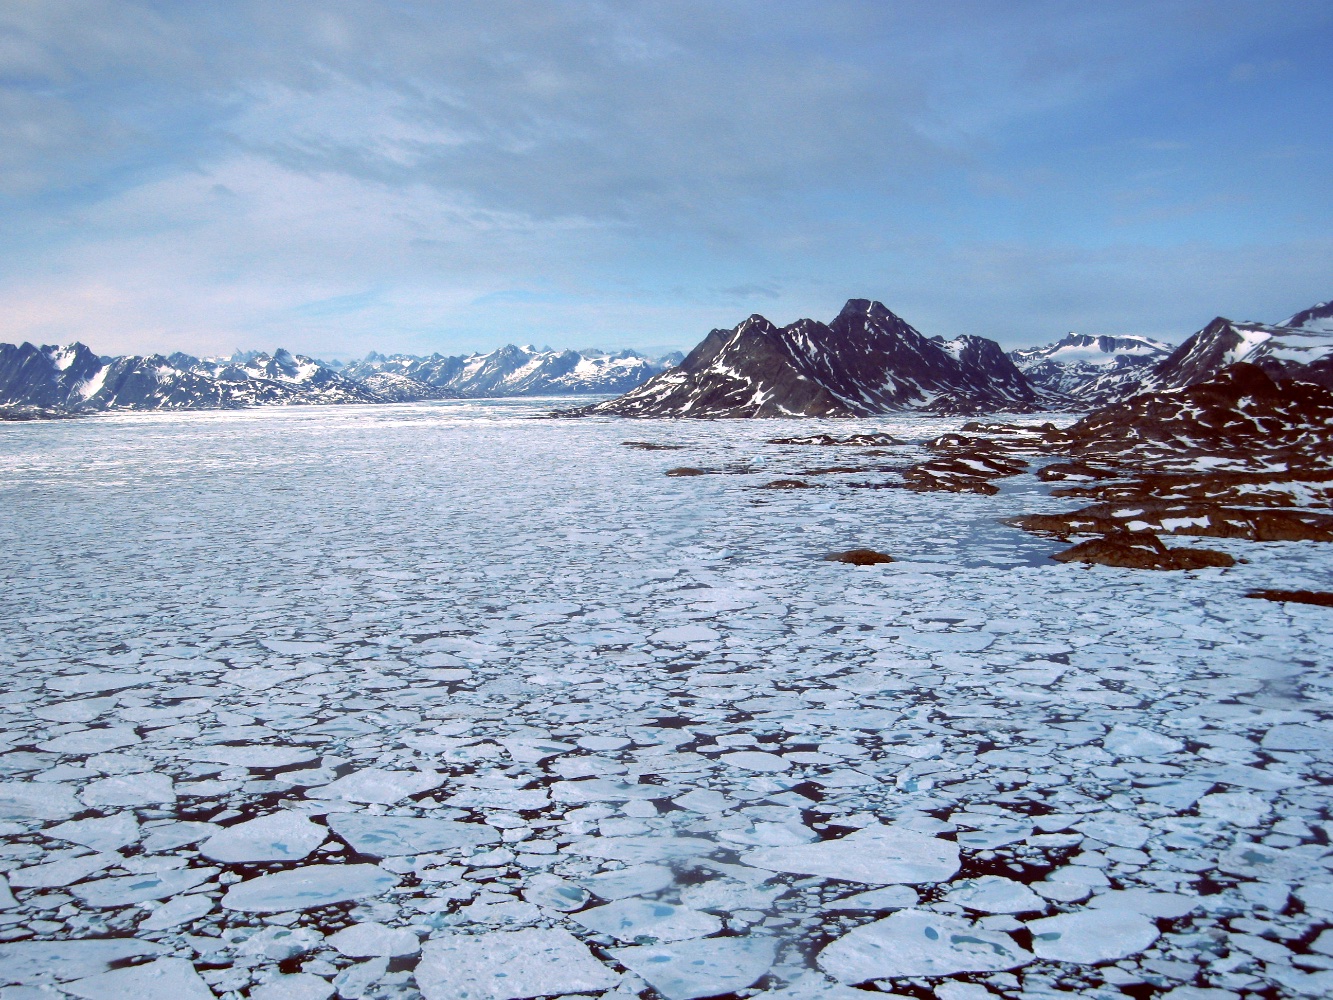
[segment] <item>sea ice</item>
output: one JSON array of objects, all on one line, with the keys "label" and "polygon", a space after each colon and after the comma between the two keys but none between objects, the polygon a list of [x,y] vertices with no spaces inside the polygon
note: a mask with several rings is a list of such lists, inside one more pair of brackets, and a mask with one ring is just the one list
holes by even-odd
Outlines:
[{"label": "sea ice", "polygon": [[1041,911],[1047,908],[1046,902],[1024,884],[996,876],[985,876],[953,883],[945,897],[947,902],[954,903],[974,911],[993,914]]},{"label": "sea ice", "polygon": [[633,943],[644,937],[665,942],[708,936],[722,929],[722,922],[710,914],[667,903],[636,898],[628,898],[573,914],[573,919],[595,933],[611,935],[622,941]]},{"label": "sea ice", "polygon": [[104,879],[79,884],[71,888],[72,892],[91,907],[112,908],[167,898],[194,888],[217,874],[217,868],[186,868],[153,873]]},{"label": "sea ice", "polygon": [[296,973],[285,975],[278,975],[251,990],[249,1000],[327,1000],[334,995],[334,987],[327,980],[309,973]]},{"label": "sea ice", "polygon": [[859,927],[830,944],[818,955],[818,963],[823,970],[843,983],[854,984],[889,977],[954,975],[958,973],[998,971],[1020,967],[1033,960],[1033,956],[1019,946],[1007,934],[985,930],[967,921],[921,910],[910,909],[901,911],[879,921]]},{"label": "sea ice", "polygon": [[585,946],[565,930],[532,928],[515,931],[495,931],[472,935],[444,934],[432,937],[424,946],[415,973],[417,984],[426,1000],[510,1000],[604,990],[614,986],[620,977],[594,958]]},{"label": "sea ice", "polygon": [[758,849],[744,854],[741,858],[746,864],[769,870],[822,876],[827,878],[884,885],[899,883],[915,884],[948,881],[959,869],[958,848],[954,843],[896,826],[875,826],[859,830],[840,839],[812,844]]},{"label": "sea ice", "polygon": [[361,813],[336,813],[329,816],[329,826],[335,834],[347,841],[358,853],[374,857],[386,857],[425,854],[458,848],[479,846],[499,842],[500,834],[491,827],[477,823],[462,823],[450,820],[393,816],[379,816]]},{"label": "sea ice", "polygon": [[72,755],[85,755],[113,750],[136,744],[141,741],[139,736],[133,728],[103,728],[101,729],[88,729],[64,735],[38,745],[40,749],[53,753]]},{"label": "sea ice", "polygon": [[88,977],[107,971],[110,965],[134,957],[160,954],[167,950],[165,946],[155,942],[122,937],[63,941],[26,941],[0,944],[0,984],[24,984],[36,982],[48,974],[61,981]]},{"label": "sea ice", "polygon": [[213,860],[231,863],[242,863],[268,861],[292,861],[304,859],[325,841],[328,831],[300,814],[288,811],[280,811],[245,822],[222,828],[199,847],[201,855]]},{"label": "sea ice", "polygon": [[119,812],[110,816],[67,822],[43,831],[44,835],[79,844],[102,852],[114,850],[140,840],[140,827],[131,812]]},{"label": "sea ice", "polygon": [[1150,946],[1160,935],[1150,918],[1126,909],[1111,909],[1085,910],[1027,922],[1026,927],[1032,934],[1034,951],[1040,958],[1085,964],[1114,961],[1139,953]]},{"label": "sea ice", "polygon": [[376,866],[367,864],[315,865],[265,875],[234,885],[222,899],[223,908],[260,913],[306,909],[380,894],[399,884],[400,878]]},{"label": "sea ice", "polygon": [[375,922],[365,922],[352,925],[330,936],[326,941],[342,955],[354,958],[393,957],[415,955],[420,949],[420,942],[413,932],[404,928],[391,927]]},{"label": "sea ice", "polygon": [[212,911],[217,903],[205,893],[176,896],[156,909],[138,925],[140,930],[145,931],[163,930],[196,920]]},{"label": "sea ice", "polygon": [[83,807],[68,786],[54,783],[44,783],[37,785],[28,783],[0,782],[0,820],[15,820],[36,819],[51,820],[64,819],[81,811]]},{"label": "sea ice", "polygon": [[616,870],[597,874],[582,880],[580,884],[594,895],[607,900],[615,900],[633,896],[654,894],[673,884],[676,878],[670,868],[652,864],[638,864]]},{"label": "sea ice", "polygon": [[738,991],[749,986],[766,973],[773,963],[776,951],[775,943],[771,938],[751,937],[708,938],[671,943],[611,949],[610,954],[615,960],[641,977],[670,1000],[690,1000]]},{"label": "sea ice", "polygon": [[172,802],[177,798],[173,780],[169,775],[153,772],[144,772],[124,775],[116,775],[92,782],[84,788],[81,797],[88,806],[97,807],[118,806],[141,806]]},{"label": "sea ice", "polygon": [[434,771],[396,771],[373,768],[354,772],[323,786],[306,790],[306,797],[318,799],[339,799],[350,802],[375,803],[390,805],[410,796],[436,788],[444,783],[443,777]]},{"label": "sea ice", "polygon": [[160,958],[148,964],[114,970],[63,984],[61,989],[75,996],[89,1000],[207,1000],[213,1000],[214,994],[200,977],[191,963],[179,958]]}]

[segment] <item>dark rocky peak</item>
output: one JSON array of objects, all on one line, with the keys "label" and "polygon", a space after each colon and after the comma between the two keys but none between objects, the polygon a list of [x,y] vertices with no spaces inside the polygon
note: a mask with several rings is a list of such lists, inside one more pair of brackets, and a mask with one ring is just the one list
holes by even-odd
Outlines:
[{"label": "dark rocky peak", "polygon": [[1296,328],[1309,328],[1333,331],[1333,300],[1322,302],[1296,313],[1278,325],[1283,327]]}]

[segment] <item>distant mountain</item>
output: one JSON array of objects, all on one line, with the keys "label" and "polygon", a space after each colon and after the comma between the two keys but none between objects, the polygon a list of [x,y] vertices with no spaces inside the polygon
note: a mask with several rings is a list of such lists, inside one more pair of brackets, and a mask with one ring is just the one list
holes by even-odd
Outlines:
[{"label": "distant mountain", "polygon": [[1318,332],[1333,332],[1333,301],[1319,303],[1307,309],[1300,311],[1278,325],[1283,327],[1300,329]]},{"label": "distant mountain", "polygon": [[617,353],[540,350],[530,346],[508,345],[491,353],[452,357],[436,354],[427,357],[372,354],[362,361],[349,364],[342,371],[351,377],[368,380],[379,373],[404,376],[459,397],[529,396],[622,393],[637,386],[676,363],[673,358],[649,359],[629,350]]},{"label": "distant mountain", "polygon": [[1009,356],[1037,388],[1066,397],[1079,408],[1100,407],[1141,392],[1185,387],[1207,381],[1235,362],[1253,363],[1274,379],[1297,379],[1333,387],[1333,302],[1324,302],[1299,312],[1279,324],[1237,322],[1220,316],[1176,347],[1141,336],[1091,336],[1071,333],[1060,341],[1045,347],[1011,351]]},{"label": "distant mountain", "polygon": [[1144,389],[1180,388],[1210,379],[1223,369],[1238,362],[1254,364],[1274,379],[1297,379],[1333,387],[1333,325],[1330,321],[1329,306],[1325,303],[1294,315],[1285,324],[1274,326],[1256,323],[1236,322],[1220,316],[1190,337],[1153,369],[1144,382]]},{"label": "distant mountain", "polygon": [[337,367],[278,348],[272,355],[257,351],[239,352],[228,358],[202,359],[183,353],[147,356],[99,357],[83,344],[37,347],[26,342],[21,345],[0,344],[0,407],[64,413],[128,410],[226,409],[250,406],[402,402],[461,397],[594,394],[624,392],[663,370],[671,361],[644,358],[631,351],[588,357],[572,351],[540,351],[511,345],[494,352],[463,357],[368,356],[365,360]]},{"label": "distant mountain", "polygon": [[941,413],[969,413],[1042,409],[1042,396],[995,342],[971,335],[951,341],[927,338],[878,302],[853,298],[830,324],[804,318],[782,329],[756,314],[731,330],[715,329],[675,368],[658,375],[619,398],[574,411],[583,414],[712,417],[859,416],[912,409]]},{"label": "distant mountain", "polygon": [[1034,385],[1051,393],[1066,396],[1085,406],[1096,407],[1136,390],[1154,365],[1166,358],[1173,349],[1172,345],[1141,336],[1086,335],[1071,332],[1061,340],[1043,347],[1010,351],[1009,357]]}]

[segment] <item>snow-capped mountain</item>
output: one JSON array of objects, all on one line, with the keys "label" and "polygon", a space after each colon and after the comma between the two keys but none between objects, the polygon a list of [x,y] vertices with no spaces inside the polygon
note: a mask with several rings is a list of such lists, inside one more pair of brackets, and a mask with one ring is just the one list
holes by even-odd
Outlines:
[{"label": "snow-capped mountain", "polygon": [[951,341],[927,338],[878,302],[853,298],[830,324],[804,318],[780,330],[763,316],[753,315],[731,330],[715,329],[675,369],[668,370],[619,398],[575,411],[587,414],[712,417],[851,416],[915,409],[944,413],[1038,410],[1042,397],[995,342],[970,336]]},{"label": "snow-capped mountain", "polygon": [[1319,303],[1307,309],[1300,311],[1278,325],[1283,327],[1294,328],[1317,332],[1328,332],[1333,333],[1333,301]]},{"label": "snow-capped mountain", "polygon": [[674,364],[674,358],[650,359],[628,350],[618,353],[539,350],[535,347],[508,345],[496,351],[468,356],[369,355],[363,361],[351,363],[342,370],[351,377],[369,380],[378,373],[403,375],[458,397],[564,395],[626,392]]},{"label": "snow-capped mountain", "polygon": [[87,412],[107,410],[210,409],[273,405],[404,402],[459,397],[616,393],[632,388],[667,367],[673,359],[649,360],[629,351],[589,357],[573,351],[556,352],[509,346],[494,352],[463,357],[370,356],[341,368],[278,348],[273,354],[240,351],[228,358],[201,359],[182,353],[146,356],[100,357],[83,344],[39,347],[26,343],[19,345],[0,344],[0,405],[64,412]]},{"label": "snow-capped mountain", "polygon": [[1010,351],[1009,357],[1034,385],[1049,392],[1068,396],[1086,406],[1099,406],[1137,390],[1147,373],[1172,352],[1174,346],[1143,336],[1114,336],[1071,333],[1059,341],[1042,347]]},{"label": "snow-capped mountain", "polygon": [[1231,364],[1245,362],[1256,365],[1272,378],[1294,378],[1333,387],[1333,327],[1330,323],[1328,304],[1322,304],[1292,316],[1285,324],[1275,326],[1217,318],[1185,341],[1153,370],[1143,387],[1149,389],[1179,388],[1207,380]]},{"label": "snow-capped mountain", "polygon": [[359,403],[383,401],[371,388],[341,375],[316,361],[278,349],[273,355],[251,354],[240,360],[201,360],[185,354],[139,356],[99,357],[83,344],[37,347],[28,343],[20,345],[0,345],[0,403],[29,405],[70,412],[127,409],[135,410],[232,408],[264,404]]}]

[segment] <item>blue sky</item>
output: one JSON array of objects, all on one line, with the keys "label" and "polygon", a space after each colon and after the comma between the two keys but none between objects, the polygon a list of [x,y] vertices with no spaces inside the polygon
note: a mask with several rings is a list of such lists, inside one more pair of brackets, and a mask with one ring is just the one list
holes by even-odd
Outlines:
[{"label": "blue sky", "polygon": [[833,316],[847,297],[876,297],[928,335],[982,334],[1012,346],[1049,342],[1067,331],[1145,333],[1178,340],[1217,315],[1274,321],[1333,294],[1333,4],[1318,2],[913,3],[659,2],[187,2],[29,0],[0,6],[0,341],[84,342],[105,353],[276,347],[339,358],[377,351],[461,352],[526,341],[561,346],[686,347],[756,311],[778,322]]}]

